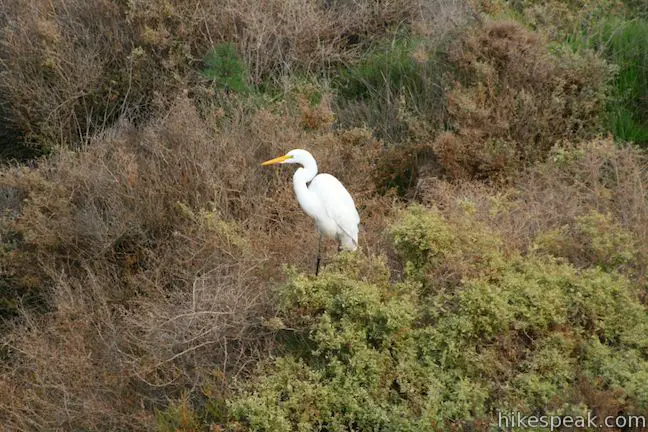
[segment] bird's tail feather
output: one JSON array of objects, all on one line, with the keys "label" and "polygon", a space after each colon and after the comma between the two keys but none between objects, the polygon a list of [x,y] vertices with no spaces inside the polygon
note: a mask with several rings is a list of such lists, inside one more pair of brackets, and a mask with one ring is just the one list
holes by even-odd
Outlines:
[{"label": "bird's tail feather", "polygon": [[356,240],[349,236],[345,235],[341,238],[341,242],[342,249],[351,251],[355,251],[358,247],[358,244]]}]

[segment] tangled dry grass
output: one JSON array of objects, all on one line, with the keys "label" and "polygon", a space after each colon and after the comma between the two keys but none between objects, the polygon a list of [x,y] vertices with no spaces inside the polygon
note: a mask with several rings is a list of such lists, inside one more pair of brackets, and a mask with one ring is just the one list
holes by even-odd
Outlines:
[{"label": "tangled dry grass", "polygon": [[[620,147],[609,138],[590,141],[553,148],[547,161],[535,165],[518,177],[514,184],[507,187],[495,186],[472,181],[450,182],[430,177],[422,179],[419,186],[421,202],[441,208],[450,218],[460,218],[464,215],[470,215],[501,235],[506,241],[504,246],[511,250],[521,250],[531,254],[539,249],[545,249],[579,267],[600,266],[613,268],[642,283],[646,277],[646,246],[648,239],[648,207],[646,187],[648,168],[645,152],[628,145]],[[613,257],[623,257],[616,263]]]},{"label": "tangled dry grass", "polygon": [[426,2],[411,1],[347,2],[297,1],[293,0],[200,2],[150,0],[133,2],[107,0],[91,3],[80,1],[29,1],[8,0],[0,6],[0,66],[1,70],[0,89],[11,128],[25,132],[25,142],[40,149],[51,149],[53,143],[71,146],[85,145],[93,134],[106,128],[124,115],[141,120],[168,106],[182,91],[193,91],[204,79],[198,71],[209,49],[222,42],[234,42],[248,67],[250,81],[257,85],[264,81],[282,82],[284,77],[294,73],[320,73],[342,63],[351,63],[360,56],[362,46],[386,34],[392,26],[416,20],[429,8],[422,7]]},{"label": "tangled dry grass", "polygon": [[[296,112],[261,110],[250,117],[237,115],[225,120],[217,108],[202,117],[189,99],[179,98],[168,113],[141,130],[123,123],[96,137],[85,152],[61,152],[34,170],[20,167],[3,173],[3,183],[24,193],[19,216],[8,222],[18,239],[5,259],[10,282],[24,290],[26,284],[41,287],[40,300],[47,310],[23,310],[21,323],[6,331],[2,380],[2,423],[20,430],[60,428],[150,428],[153,407],[162,407],[186,391],[199,398],[202,391],[226,391],[228,380],[245,373],[257,358],[266,356],[273,343],[263,319],[272,315],[270,280],[282,278],[282,263],[290,263],[311,272],[317,239],[310,220],[300,212],[291,190],[287,171],[260,169],[258,162],[307,142],[323,168],[338,175],[353,192],[361,211],[376,214],[382,204],[364,178],[380,146],[366,130],[332,131],[330,122],[318,123],[313,118],[331,119],[311,112],[326,112],[326,104]],[[379,246],[383,217],[370,219],[363,242]],[[306,117],[314,128],[302,128]]]},{"label": "tangled dry grass", "polygon": [[611,69],[605,62],[592,54],[580,55],[567,51],[550,54],[542,35],[528,31],[521,24],[511,21],[489,21],[477,31],[468,33],[453,45],[449,53],[450,62],[457,68],[459,77],[448,93],[448,109],[452,130],[438,136],[433,144],[435,151],[448,174],[455,178],[483,178],[512,175],[529,164],[543,159],[557,140],[575,140],[591,138],[602,131],[601,116],[605,108],[608,81],[611,76]]}]

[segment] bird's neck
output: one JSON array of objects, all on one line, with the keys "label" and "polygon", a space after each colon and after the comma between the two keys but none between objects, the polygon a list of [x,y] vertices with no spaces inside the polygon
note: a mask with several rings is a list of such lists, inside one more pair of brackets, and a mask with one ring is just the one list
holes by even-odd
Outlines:
[{"label": "bird's neck", "polygon": [[314,158],[310,157],[305,160],[306,161],[301,162],[302,166],[301,168],[297,169],[294,175],[295,180],[299,175],[299,179],[307,183],[311,181],[317,175],[318,171],[317,163]]},{"label": "bird's neck", "polygon": [[304,164],[304,166],[297,169],[293,176],[293,184],[295,193],[298,201],[303,210],[311,217],[316,217],[313,215],[317,214],[320,204],[312,192],[308,190],[307,183],[313,180],[313,179],[317,174],[317,167],[316,162],[313,160]]}]

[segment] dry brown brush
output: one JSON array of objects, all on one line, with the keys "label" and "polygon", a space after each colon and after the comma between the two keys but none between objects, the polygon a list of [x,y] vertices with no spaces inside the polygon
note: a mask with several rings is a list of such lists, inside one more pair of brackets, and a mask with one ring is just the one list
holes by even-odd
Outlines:
[{"label": "dry brown brush", "polygon": [[567,260],[580,268],[598,266],[605,269],[619,271],[638,281],[645,281],[648,268],[648,190],[648,164],[645,152],[627,145],[620,145],[607,138],[553,148],[547,161],[537,164],[519,176],[514,185],[507,187],[488,186],[480,182],[465,182],[451,183],[430,177],[420,181],[420,197],[424,203],[437,206],[453,218],[470,215],[502,235],[506,240],[504,246],[511,250],[520,250],[529,253],[545,253]]},{"label": "dry brown brush", "polygon": [[333,131],[325,97],[320,105],[293,110],[280,106],[251,113],[249,109],[238,108],[226,119],[220,109],[204,107],[202,116],[187,98],[179,98],[168,112],[140,130],[125,122],[94,138],[84,152],[61,152],[36,168],[6,169],[2,174],[3,187],[19,190],[23,197],[18,209],[4,217],[3,230],[14,234],[15,242],[3,244],[3,280],[19,291],[29,282],[39,294],[41,309],[22,308],[18,322],[5,328],[4,359],[0,376],[0,421],[9,428],[22,430],[69,429],[148,429],[153,421],[153,410],[185,395],[192,401],[227,390],[230,378],[245,375],[257,358],[267,356],[273,345],[264,321],[272,316],[271,287],[283,274],[282,265],[289,262],[307,272],[313,269],[317,240],[312,221],[300,211],[290,185],[291,170],[259,167],[259,162],[295,147],[307,147],[315,154],[323,171],[337,175],[350,189],[367,224],[362,235],[366,248],[381,248],[384,203],[373,197],[373,185],[365,178],[380,147],[366,130]]},{"label": "dry brown brush", "polygon": [[279,81],[286,75],[297,71],[301,73],[324,72],[331,66],[354,61],[359,55],[359,47],[371,40],[385,35],[391,27],[412,21],[422,14],[422,2],[405,0],[391,1],[333,2],[284,0],[260,1],[173,1],[151,0],[128,2],[113,0],[81,1],[7,0],[0,7],[0,94],[9,129],[25,135],[24,142],[41,149],[49,149],[58,144],[74,146],[87,143],[92,135],[110,125],[124,114],[136,119],[146,119],[170,103],[180,93],[208,84],[200,73],[204,58],[212,48],[223,42],[234,43],[248,68],[250,83],[257,84],[264,80]]},{"label": "dry brown brush", "polygon": [[508,176],[536,161],[542,160],[557,141],[589,138],[600,132],[606,99],[606,87],[612,71],[605,62],[594,55],[578,55],[563,47],[551,54],[543,35],[531,32],[513,21],[487,21],[484,25],[465,33],[449,51],[449,61],[456,69],[457,79],[447,94],[447,106],[451,130],[438,136],[432,144],[440,162],[450,176],[457,178],[480,178]]}]

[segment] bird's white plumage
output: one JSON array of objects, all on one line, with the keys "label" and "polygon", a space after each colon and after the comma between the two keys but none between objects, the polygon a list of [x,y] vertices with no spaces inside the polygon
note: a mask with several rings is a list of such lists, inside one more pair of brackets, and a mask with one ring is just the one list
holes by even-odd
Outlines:
[{"label": "bird's white plumage", "polygon": [[[355,250],[358,243],[358,226],[360,219],[353,200],[350,194],[338,179],[331,175],[327,174],[318,174],[311,182],[308,189],[312,192],[320,199],[326,216],[334,222],[336,228],[335,233],[329,232],[324,233],[332,237],[337,238],[340,242],[343,248],[350,250]],[[323,227],[319,227],[320,223],[316,218],[320,231],[323,231]],[[324,226],[331,224],[324,222]]]},{"label": "bird's white plumage", "polygon": [[337,239],[343,249],[352,250],[358,249],[358,228],[360,219],[352,197],[340,181],[330,174],[318,174],[317,163],[313,157],[307,150],[295,149],[280,157],[265,162],[261,165],[268,165],[278,163],[300,164],[293,177],[293,186],[298,201],[303,210],[315,220],[317,227],[321,234]]}]

